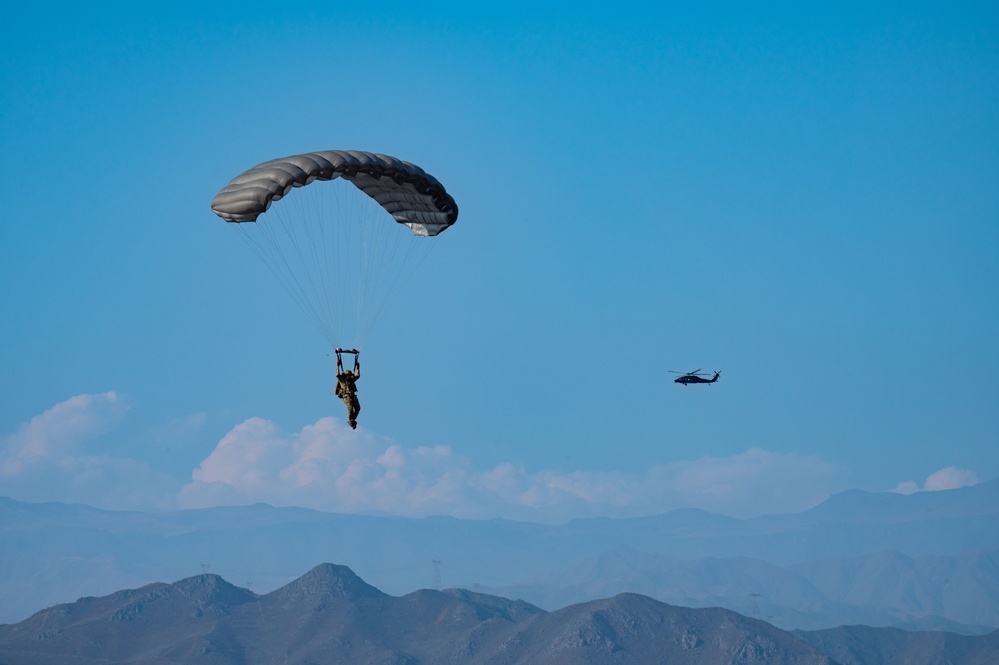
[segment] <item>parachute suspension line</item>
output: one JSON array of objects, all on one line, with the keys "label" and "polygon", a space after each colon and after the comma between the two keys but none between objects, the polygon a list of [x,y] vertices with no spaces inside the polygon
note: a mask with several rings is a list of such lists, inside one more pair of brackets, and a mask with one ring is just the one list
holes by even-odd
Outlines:
[{"label": "parachute suspension line", "polygon": [[[357,347],[377,321],[385,304],[398,288],[426,288],[427,279],[410,281],[414,267],[419,268],[437,242],[414,234],[411,229],[402,229],[387,210],[395,210],[400,218],[419,219],[429,211],[433,218],[452,223],[458,212],[442,187],[416,166],[380,154],[332,150],[293,156],[260,164],[231,181],[212,201],[212,210],[235,227],[332,347]],[[272,197],[275,183],[287,196]],[[377,196],[377,201],[356,186],[361,185]],[[423,185],[413,189],[411,177]],[[424,209],[437,204],[438,213]],[[332,176],[332,181],[316,180]]]},{"label": "parachute suspension line", "polygon": [[[321,320],[307,303],[303,287],[281,252],[277,250],[275,245],[276,241],[272,234],[265,232],[261,232],[257,222],[233,223],[242,238],[261,259],[292,299],[312,321],[316,327],[324,337],[328,337],[323,327]],[[251,223],[256,228],[252,229],[248,228]]]},{"label": "parachute suspension line", "polygon": [[[253,225],[253,231],[243,235],[249,240],[254,241],[262,257],[309,318],[331,345],[336,344],[339,321],[335,293],[331,292],[331,282],[335,282],[338,273],[330,271],[328,240],[336,236],[329,231],[340,226],[330,221],[317,203],[313,188],[299,188],[292,190],[281,205],[274,206]],[[251,225],[238,224],[245,232]]]},{"label": "parachute suspension line", "polygon": [[359,208],[356,201],[362,193],[351,183],[344,179],[335,182],[335,186],[331,187],[336,203],[336,223],[340,234],[340,250],[338,254],[338,274],[342,278],[338,295],[338,301],[344,309],[352,305],[354,311],[350,313],[354,324],[353,336],[348,342],[344,341],[342,325],[337,337],[345,347],[360,348],[356,332],[361,304],[360,293],[362,276],[359,270],[363,257],[363,247],[356,238],[359,238],[358,220]]},{"label": "parachute suspension line", "polygon": [[302,189],[309,194],[303,204],[309,206],[309,214],[304,215],[307,224],[311,227],[308,234],[318,281],[322,291],[319,305],[326,316],[329,326],[327,335],[330,342],[334,331],[338,325],[338,318],[336,310],[334,297],[330,290],[332,277],[328,258],[327,237],[327,219],[318,188]]},{"label": "parachute suspension line", "polygon": [[[358,349],[363,345],[360,336],[361,323],[365,315],[369,292],[367,288],[371,278],[370,265],[370,255],[372,250],[370,236],[364,232],[368,226],[366,218],[374,205],[364,206],[361,197],[368,198],[365,194],[353,186],[347,197],[347,204],[350,208],[348,216],[352,222],[350,231],[357,236],[357,268],[356,292],[354,296],[354,302],[355,308],[353,338]],[[367,203],[374,204],[370,199]]]},{"label": "parachute suspension line", "polygon": [[358,326],[356,334],[359,341],[365,338],[370,327],[369,317],[372,307],[377,307],[386,295],[379,287],[379,283],[392,265],[384,261],[384,253],[392,238],[388,231],[393,230],[394,220],[381,209],[373,206],[365,206],[366,214],[357,214],[357,219],[364,249],[362,257],[364,261],[363,276],[359,284],[361,291],[358,298],[359,310],[357,321]]},{"label": "parachute suspension line", "polygon": [[[301,232],[300,227],[296,228],[292,221],[286,218],[285,213],[290,205],[297,207],[296,197],[290,196],[287,203],[279,208],[275,208],[273,217],[260,227],[266,232],[271,232],[281,257],[286,263],[294,281],[298,284],[302,294],[301,300],[305,304],[307,312],[322,325],[322,311],[315,306],[316,299],[315,295],[316,289],[302,251],[301,240],[297,234]],[[280,237],[287,239],[283,246],[287,248],[284,252],[280,250],[281,244],[278,231],[284,231]]]},{"label": "parachute suspension line", "polygon": [[407,227],[395,221],[379,204],[348,180],[338,178],[293,189],[254,222],[234,223],[240,234],[263,261],[331,347],[360,348],[400,286],[420,267],[441,240],[416,235]]},{"label": "parachute suspension line", "polygon": [[399,267],[391,276],[384,272],[381,284],[388,283],[388,287],[380,286],[378,291],[384,294],[380,299],[377,308],[367,323],[365,334],[373,328],[384,307],[391,299],[397,287],[403,280],[404,275],[417,273],[419,268],[441,241],[438,237],[433,239],[412,234],[410,229],[392,229],[407,237],[405,242],[397,243],[392,250],[392,258],[399,254],[399,246],[406,245],[403,257],[398,263]]},{"label": "parachute suspension line", "polygon": [[301,188],[308,193],[316,215],[309,220],[313,225],[313,236],[321,247],[322,257],[318,271],[322,276],[327,309],[330,313],[331,324],[329,333],[335,348],[356,346],[344,338],[344,324],[350,320],[349,312],[343,310],[351,300],[347,292],[354,279],[352,275],[352,262],[356,260],[351,250],[353,246],[351,225],[352,215],[343,203],[345,188],[355,189],[350,185],[338,179]]},{"label": "parachute suspension line", "polygon": [[[337,308],[337,294],[340,283],[339,263],[330,258],[332,253],[334,258],[338,249],[337,235],[338,221],[334,214],[334,209],[329,202],[329,194],[325,186],[311,188],[312,199],[315,203],[316,209],[316,219],[323,255],[321,262],[324,274],[323,282],[327,300],[325,305],[331,313],[332,322],[330,331],[331,345],[335,347],[339,346],[341,324],[342,318]],[[328,188],[335,190],[332,186]]]},{"label": "parachute suspension line", "polygon": [[329,336],[334,347],[356,347],[356,339],[344,339],[344,324],[356,317],[356,312],[346,311],[353,304],[355,309],[358,302],[357,293],[349,293],[360,278],[356,270],[360,256],[355,238],[357,231],[353,200],[362,194],[349,182],[339,179],[302,186],[301,191],[307,194],[314,215],[309,215],[307,220],[312,228],[310,235],[316,246],[317,272],[322,283],[326,311],[330,314]]},{"label": "parachute suspension line", "polygon": [[390,302],[396,289],[406,276],[413,275],[440,240],[436,238],[432,239],[415,234],[409,227],[393,220],[383,220],[387,223],[372,224],[375,230],[384,236],[385,240],[377,241],[381,251],[376,263],[381,267],[375,274],[371,289],[380,296],[374,304],[374,312],[365,319],[367,330],[373,328],[386,304]]},{"label": "parachute suspension line", "polygon": [[338,181],[338,186],[332,188],[332,201],[336,208],[337,226],[345,239],[338,259],[341,269],[338,273],[345,278],[343,288],[338,293],[339,301],[344,308],[351,307],[353,316],[353,337],[337,345],[358,347],[363,346],[363,339],[369,327],[369,313],[373,305],[378,305],[383,295],[378,289],[379,278],[385,270],[392,267],[379,260],[379,254],[384,251],[384,244],[387,240],[385,231],[393,226],[391,218],[375,201],[349,181]]},{"label": "parachute suspension line", "polygon": [[357,301],[358,309],[356,336],[359,344],[365,339],[372,326],[373,320],[370,312],[379,312],[388,295],[384,289],[384,282],[394,272],[398,272],[401,267],[387,259],[391,251],[410,236],[406,229],[402,229],[383,209],[373,203],[365,193],[358,191],[358,196],[353,202],[357,207],[357,212],[350,217],[358,224],[356,230],[362,250],[359,257],[362,263],[359,267],[360,277],[358,284],[359,292]]},{"label": "parachute suspension line", "polygon": [[[302,192],[296,189],[287,197],[293,209],[291,217],[287,217],[282,211],[289,211],[288,206],[275,207],[275,217],[289,242],[290,247],[297,259],[297,265],[301,267],[302,276],[308,287],[308,292],[302,287],[304,301],[324,330],[327,337],[333,326],[333,313],[325,306],[322,295],[325,285],[320,284],[320,271],[315,246],[313,225],[309,223],[308,207],[301,196],[296,196]],[[293,274],[296,271],[289,267]]]},{"label": "parachute suspension line", "polygon": [[372,216],[358,216],[359,227],[358,231],[361,235],[361,243],[364,248],[363,257],[363,278],[358,285],[362,290],[359,296],[359,315],[357,320],[358,326],[356,333],[359,340],[365,336],[367,318],[370,305],[378,303],[373,303],[374,294],[383,294],[376,288],[379,276],[383,274],[387,266],[381,262],[379,251],[383,252],[388,240],[381,231],[395,221],[380,215],[378,217]]}]

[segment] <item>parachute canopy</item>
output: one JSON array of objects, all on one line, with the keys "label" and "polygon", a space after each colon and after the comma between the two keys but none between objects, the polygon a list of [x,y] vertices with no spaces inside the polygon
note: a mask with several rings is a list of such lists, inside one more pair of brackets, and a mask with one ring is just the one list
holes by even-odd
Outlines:
[{"label": "parachute canopy", "polygon": [[458,210],[454,200],[437,180],[418,166],[386,155],[359,151],[330,150],[291,156],[262,163],[237,176],[215,196],[211,205],[213,211],[227,222],[253,222],[275,202],[288,194],[295,187],[302,187],[317,180],[324,181],[342,178],[351,182],[385,209],[397,222],[407,225],[417,235],[434,236],[456,222]]},{"label": "parachute canopy", "polygon": [[210,207],[246,240],[333,347],[359,348],[396,286],[407,287],[408,278],[439,241],[433,238],[456,222],[458,207],[439,181],[416,165],[386,155],[357,151],[330,150],[291,156],[264,162],[233,178],[214,198]]}]

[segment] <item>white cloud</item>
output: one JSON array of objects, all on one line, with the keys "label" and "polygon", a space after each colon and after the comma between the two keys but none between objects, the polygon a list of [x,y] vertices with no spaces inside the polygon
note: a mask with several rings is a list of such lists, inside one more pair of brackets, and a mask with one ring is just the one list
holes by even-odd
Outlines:
[{"label": "white cloud", "polygon": [[907,495],[921,491],[919,484],[913,481],[903,481],[891,492]]},{"label": "white cloud", "polygon": [[457,506],[449,506],[465,487],[467,460],[455,457],[447,447],[407,449],[378,438],[362,429],[352,430],[337,419],[328,416],[294,434],[284,434],[271,422],[255,417],[232,429],[192,474],[193,481],[181,491],[181,505],[194,506],[261,501],[281,505],[295,505],[347,512],[386,512],[398,514],[452,512]]},{"label": "white cloud", "polygon": [[193,473],[192,480],[180,493],[179,502],[186,507],[265,502],[277,505],[295,505],[336,512],[385,513],[412,516],[443,514],[469,518],[499,517],[548,522],[588,516],[631,516],[660,513],[678,507],[695,507],[735,516],[803,510],[826,498],[834,488],[836,468],[815,457],[771,453],[756,447],[734,457],[701,459],[654,467],[641,474],[614,471],[534,472],[506,463],[484,471],[475,469],[471,461],[446,446],[408,448],[360,429],[352,431],[336,418],[324,418],[296,433],[284,433],[271,421],[253,418],[233,428]]},{"label": "white cloud", "polygon": [[[0,438],[0,492],[23,500],[81,502],[105,508],[201,507],[259,502],[339,512],[414,516],[445,515],[466,518],[502,518],[555,523],[578,517],[623,517],[656,514],[685,506],[738,517],[803,510],[840,489],[837,468],[815,457],[773,453],[756,447],[730,457],[706,457],[656,466],[641,472],[529,470],[507,462],[482,470],[447,446],[408,447],[361,429],[353,430],[334,417],[325,418],[289,434],[267,419],[251,418],[232,428],[192,473],[189,484],[152,468],[144,461],[97,453],[101,435],[116,427],[129,406],[115,393],[76,396],[33,418],[15,433]],[[153,440],[168,431],[186,437],[203,425],[205,417],[199,414],[152,432]],[[939,486],[961,482],[961,474],[938,473],[926,485]],[[92,439],[90,455],[82,445]]]},{"label": "white cloud", "polygon": [[49,409],[22,426],[17,433],[0,438],[0,477],[14,477],[33,465],[48,463],[63,463],[74,455],[80,443],[113,428],[128,409],[128,405],[113,391],[101,394],[86,394],[73,397]]},{"label": "white cloud", "polygon": [[115,391],[101,394],[78,395],[56,405],[30,420],[15,433],[0,437],[0,494],[5,494],[22,500],[80,502],[102,507],[113,508],[160,505],[175,492],[177,484],[164,475],[154,472],[146,462],[102,454],[85,454],[82,444],[113,430],[130,407]]},{"label": "white cloud", "polygon": [[955,467],[947,467],[930,475],[926,480],[923,487],[927,491],[936,491],[947,490],[976,485],[980,482],[976,474],[969,470],[958,469]]},{"label": "white cloud", "polygon": [[939,470],[929,475],[921,488],[916,481],[903,481],[892,491],[902,494],[910,494],[922,491],[941,491],[976,485],[981,481],[973,471],[961,469],[951,466]]}]

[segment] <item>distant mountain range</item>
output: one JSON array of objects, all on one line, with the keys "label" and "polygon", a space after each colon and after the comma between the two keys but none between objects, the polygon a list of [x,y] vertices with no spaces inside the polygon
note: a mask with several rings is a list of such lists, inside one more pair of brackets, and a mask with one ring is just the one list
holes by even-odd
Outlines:
[{"label": "distant mountain range", "polygon": [[670,603],[696,607],[718,606],[770,621],[785,629],[815,630],[849,624],[945,630],[976,636],[999,626],[999,480],[955,490],[906,495],[849,491],[802,513],[737,520],[694,510],[681,510],[639,519],[586,519],[559,525],[439,517],[420,519],[335,514],[262,505],[153,513],[103,511],[80,505],[24,503],[0,497],[0,622],[16,622],[49,605],[206,572],[218,573],[260,594],[283,586],[320,561],[341,561],[387,592],[398,595],[434,585],[432,561],[440,561],[442,584],[518,598],[550,611],[630,591]]},{"label": "distant mountain range", "polygon": [[975,550],[955,556],[932,556],[912,558],[891,550],[864,557],[835,557],[785,567],[753,558],[704,558],[684,560],[643,552],[622,545],[577,564],[519,585],[480,587],[490,593],[524,599],[545,608],[555,608],[627,591],[639,592],[665,602],[692,607],[724,607],[789,628],[813,629],[848,624],[860,624],[984,634],[999,626],[999,547]]},{"label": "distant mountain range", "polygon": [[275,591],[260,596],[208,573],[169,584],[158,583],[97,598],[89,597],[42,611],[17,624],[0,626],[0,663],[7,665],[80,665],[112,663],[211,663],[215,665],[266,663],[495,664],[572,663],[687,664],[846,665],[881,663],[994,665],[999,654],[999,631],[977,637],[858,627],[790,634],[764,622],[720,608],[692,609],[672,606],[641,595],[623,594],[547,612],[527,603],[461,590],[420,590],[401,597],[388,596],[359,578],[348,567],[323,564]]}]

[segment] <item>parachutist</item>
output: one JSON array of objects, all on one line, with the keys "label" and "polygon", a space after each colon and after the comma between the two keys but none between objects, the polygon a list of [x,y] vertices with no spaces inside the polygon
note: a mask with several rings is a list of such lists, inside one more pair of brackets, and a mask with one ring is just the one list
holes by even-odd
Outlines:
[{"label": "parachutist", "polygon": [[[357,337],[343,337],[340,332],[352,329],[358,334],[372,329],[394,285],[407,281],[437,242],[432,239],[452,226],[458,218],[458,205],[441,183],[419,166],[384,154],[352,150],[324,150],[268,160],[234,177],[212,200],[212,211],[240,233],[332,346],[348,339],[357,344]],[[352,428],[359,412],[355,382],[360,377],[356,349],[336,349],[338,365],[335,395],[345,401]],[[354,372],[343,372],[340,357],[344,353],[355,354]]]},{"label": "parachutist", "polygon": [[348,423],[352,429],[356,429],[357,424],[356,420],[360,407],[357,395],[356,381],[360,378],[359,353],[355,350],[346,352],[354,354],[354,366],[352,371],[345,370],[342,364],[341,353],[345,352],[341,348],[335,349],[337,359],[336,376],[337,382],[335,393],[337,397],[342,398],[348,411]]}]

